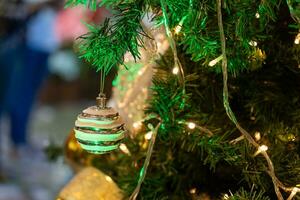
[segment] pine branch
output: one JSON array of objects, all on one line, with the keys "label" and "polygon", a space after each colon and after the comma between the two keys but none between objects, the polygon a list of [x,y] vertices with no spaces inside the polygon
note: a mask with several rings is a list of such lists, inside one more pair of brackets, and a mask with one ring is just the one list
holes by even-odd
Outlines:
[{"label": "pine branch", "polygon": [[100,25],[101,26],[88,25],[89,31],[88,33],[80,37],[79,46],[80,57],[83,58],[92,64],[99,72],[102,68],[107,75],[111,68],[116,67],[123,63],[123,58],[126,52],[129,51],[135,59],[139,59],[140,55],[138,48],[143,46],[142,37],[146,35],[140,23],[143,13],[139,4],[135,3],[123,3],[125,4],[120,4],[115,7],[120,13],[115,16],[113,20],[105,20],[104,24]]},{"label": "pine branch", "polygon": [[264,196],[264,192],[262,191],[254,191],[256,190],[247,191],[242,188],[234,194],[229,197],[228,200],[270,200],[270,198],[266,196]]}]

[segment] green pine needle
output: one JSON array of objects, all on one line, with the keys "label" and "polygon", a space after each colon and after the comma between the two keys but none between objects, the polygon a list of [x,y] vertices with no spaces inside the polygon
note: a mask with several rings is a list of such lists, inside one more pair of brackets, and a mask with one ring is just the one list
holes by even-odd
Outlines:
[{"label": "green pine needle", "polygon": [[135,10],[134,8],[135,4],[122,4],[118,6],[118,10],[122,12],[115,16],[113,20],[106,19],[104,23],[100,26],[92,25],[87,25],[89,32],[86,34],[80,37],[79,43],[79,49],[80,57],[86,60],[92,64],[97,70],[104,70],[106,75],[113,67],[116,67],[123,63],[123,57],[128,50],[131,53],[135,60],[140,58],[139,47],[143,47],[142,37],[146,35],[142,28],[140,22],[143,15],[137,6]]}]

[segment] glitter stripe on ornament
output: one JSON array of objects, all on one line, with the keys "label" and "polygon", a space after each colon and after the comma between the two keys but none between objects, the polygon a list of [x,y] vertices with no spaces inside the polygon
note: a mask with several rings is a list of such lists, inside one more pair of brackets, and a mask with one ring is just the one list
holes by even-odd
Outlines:
[{"label": "glitter stripe on ornament", "polygon": [[88,140],[92,140],[97,142],[100,141],[116,141],[120,140],[124,138],[125,131],[120,131],[115,134],[96,134],[86,133],[75,129],[75,136],[76,138],[84,141]]},{"label": "glitter stripe on ornament", "polygon": [[97,100],[98,106],[92,106],[86,109],[80,114],[78,116],[76,121],[74,130],[76,139],[83,149],[91,153],[98,154],[103,154],[118,149],[122,139],[125,137],[126,130],[125,130],[123,121],[119,115],[114,109],[106,107],[106,99],[104,94],[99,94]]},{"label": "glitter stripe on ornament", "polygon": [[102,134],[113,134],[119,131],[125,131],[124,126],[122,125],[113,129],[103,129],[92,127],[75,127],[76,130],[82,131],[84,132],[94,134],[92,133],[98,132]]},{"label": "glitter stripe on ornament", "polygon": [[92,146],[110,146],[119,144],[119,141],[97,141],[99,142],[95,141],[84,141],[77,138],[77,140],[80,144]]},{"label": "glitter stripe on ornament", "polygon": [[91,153],[98,154],[104,154],[114,150],[118,149],[119,145],[120,144],[108,146],[96,146],[81,144],[80,142],[81,147],[87,151]]}]

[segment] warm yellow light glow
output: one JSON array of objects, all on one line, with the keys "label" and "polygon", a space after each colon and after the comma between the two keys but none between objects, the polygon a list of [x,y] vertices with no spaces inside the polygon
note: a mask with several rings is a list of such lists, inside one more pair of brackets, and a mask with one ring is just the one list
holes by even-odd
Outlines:
[{"label": "warm yellow light glow", "polygon": [[194,129],[196,126],[196,124],[192,122],[189,122],[188,125],[189,130],[190,129]]},{"label": "warm yellow light glow", "polygon": [[175,28],[174,32],[175,34],[179,34],[182,28],[184,22],[186,18],[187,17],[183,17],[179,23]]},{"label": "warm yellow light glow", "polygon": [[264,145],[261,145],[255,153],[254,156],[258,156],[257,155],[268,150],[268,146]]},{"label": "warm yellow light glow", "polygon": [[162,43],[161,42],[157,42],[157,47],[159,50],[162,46]]},{"label": "warm yellow light glow", "polygon": [[174,30],[175,34],[177,34],[181,31],[182,27],[182,25],[177,25],[175,28],[175,32]]},{"label": "warm yellow light glow", "polygon": [[223,56],[222,55],[218,57],[211,61],[210,61],[208,65],[211,67],[215,65],[221,60],[222,60]]},{"label": "warm yellow light glow", "polygon": [[296,37],[294,41],[295,44],[299,44],[300,42],[300,32],[299,32]]},{"label": "warm yellow light glow", "polygon": [[108,182],[113,182],[112,178],[106,175],[105,178]]},{"label": "warm yellow light glow", "polygon": [[147,133],[146,133],[144,137],[146,140],[150,140],[152,137],[153,133],[151,131]]},{"label": "warm yellow light glow", "polygon": [[254,136],[256,141],[259,141],[261,138],[261,136],[260,132],[255,132],[255,135]]},{"label": "warm yellow light glow", "polygon": [[190,194],[195,194],[197,190],[195,189],[197,188],[194,188],[190,189],[189,193],[190,191]]},{"label": "warm yellow light glow", "polygon": [[130,152],[127,147],[124,143],[121,143],[119,147],[121,151],[125,153],[126,154],[130,155]]},{"label": "warm yellow light glow", "polygon": [[258,13],[256,13],[255,16],[257,19],[260,18],[260,14]]},{"label": "warm yellow light glow", "polygon": [[134,130],[135,129],[139,129],[141,127],[142,123],[140,122],[134,122],[133,125]]},{"label": "warm yellow light glow", "polygon": [[139,69],[138,74],[140,77],[143,73],[143,71],[141,70],[140,71]]},{"label": "warm yellow light glow", "polygon": [[250,41],[249,44],[251,46],[255,46],[253,47],[257,46],[257,42],[255,41]]},{"label": "warm yellow light glow", "polygon": [[179,70],[179,68],[178,67],[174,67],[172,71],[173,74],[176,75],[178,74]]},{"label": "warm yellow light glow", "polygon": [[259,148],[259,149],[261,152],[266,151],[268,150],[268,146],[264,145],[261,145]]},{"label": "warm yellow light glow", "polygon": [[223,199],[225,200],[229,199],[229,195],[228,194],[224,194]]}]

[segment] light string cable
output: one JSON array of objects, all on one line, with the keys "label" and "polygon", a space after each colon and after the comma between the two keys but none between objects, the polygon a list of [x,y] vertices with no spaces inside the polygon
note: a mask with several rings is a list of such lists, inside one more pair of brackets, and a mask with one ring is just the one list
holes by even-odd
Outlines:
[{"label": "light string cable", "polygon": [[183,92],[185,95],[185,77],[183,68],[181,63],[178,57],[177,48],[176,50],[176,45],[175,41],[173,37],[173,33],[171,31],[169,26],[169,22],[166,9],[166,4],[165,0],[160,0],[163,16],[164,26],[165,24],[166,33],[169,43],[173,53],[174,61],[174,67],[175,69],[178,68],[180,73],[180,77],[179,78],[181,83],[183,87]]},{"label": "light string cable", "polygon": [[[153,119],[157,119],[160,121],[154,129],[152,124],[148,124],[148,126],[150,129],[152,133],[151,140],[150,140],[146,155],[146,157],[143,166],[140,171],[139,176],[138,182],[136,187],[133,192],[129,198],[129,200],[136,200],[137,197],[140,191],[142,183],[143,183],[146,176],[147,170],[150,163],[151,158],[153,151],[153,150],[155,143],[158,130],[161,124],[161,120],[159,116],[155,114],[150,114],[143,119],[138,121],[138,123],[140,123]],[[150,37],[154,39],[154,38],[150,30],[142,23],[142,25],[145,31]],[[156,55],[157,54],[158,46],[157,48],[157,43],[154,41],[155,42],[151,43],[153,53],[154,51]]]},{"label": "light string cable", "polygon": [[[147,170],[150,163],[151,158],[153,151],[154,146],[156,139],[156,135],[157,137],[158,130],[161,124],[161,122],[160,122],[156,125],[155,129],[152,124],[149,123],[148,126],[152,133],[152,135],[147,152],[145,161],[143,166],[140,171],[139,176],[138,184],[137,185],[135,189],[131,195],[129,199],[130,200],[136,200],[136,199],[138,195],[142,184],[146,176]],[[156,116],[155,118],[157,118]]]},{"label": "light string cable", "polygon": [[268,170],[267,172],[271,178],[273,183],[275,192],[279,200],[283,200],[283,197],[281,193],[280,188],[287,192],[291,192],[294,196],[295,195],[294,193],[300,192],[300,189],[296,187],[285,187],[283,183],[279,181],[275,174],[274,166],[268,154],[252,137],[246,130],[242,128],[240,124],[238,122],[230,106],[229,102],[228,83],[227,61],[226,50],[226,42],[223,25],[222,16],[222,0],[217,0],[217,4],[218,24],[220,33],[221,47],[223,59],[222,58],[222,63],[223,85],[223,101],[224,107],[228,116],[233,123],[234,123],[236,127],[242,134],[247,140],[248,142],[258,149],[259,153],[261,153],[267,162],[268,166]]}]

